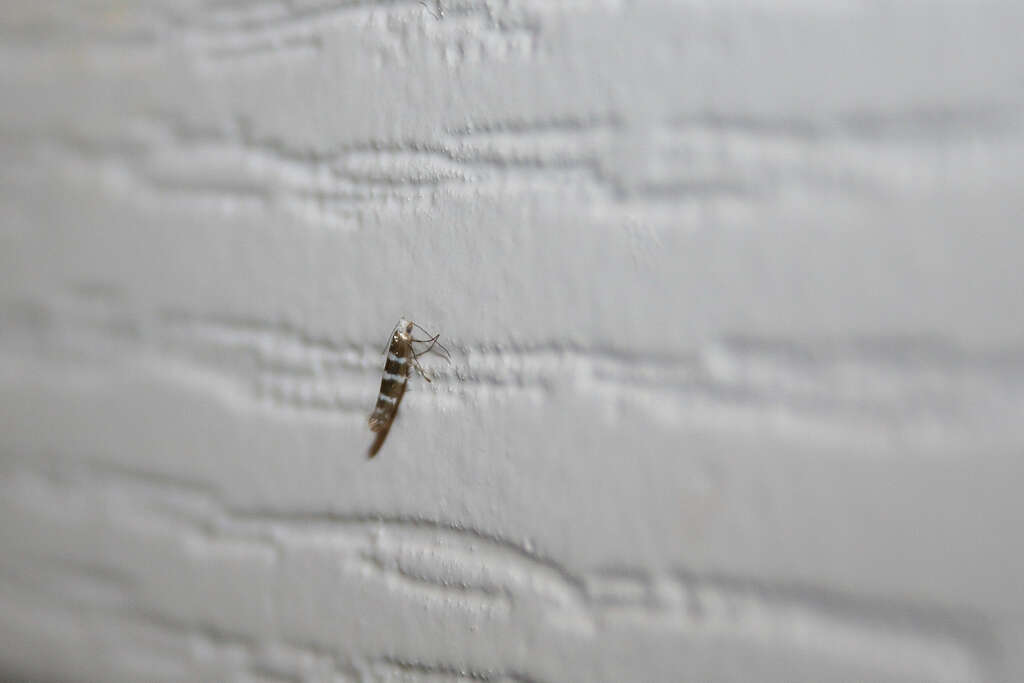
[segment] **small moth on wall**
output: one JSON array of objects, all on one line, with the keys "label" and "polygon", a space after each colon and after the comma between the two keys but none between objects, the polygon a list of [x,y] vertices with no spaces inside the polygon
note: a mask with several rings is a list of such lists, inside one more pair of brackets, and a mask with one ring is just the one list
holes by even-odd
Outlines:
[{"label": "small moth on wall", "polygon": [[[414,327],[426,332],[422,327],[402,317],[395,327],[389,340],[384,371],[375,408],[369,418],[370,429],[377,435],[368,452],[368,457],[373,458],[380,449],[395,419],[399,405],[404,395],[409,374],[410,365],[414,367],[427,382],[431,381],[418,362],[418,357],[429,352],[437,346],[444,350],[445,355],[450,361],[450,355],[445,347],[438,342],[439,334],[425,339],[415,339],[412,335]],[[413,346],[417,343],[430,343],[426,349],[416,352]]]}]

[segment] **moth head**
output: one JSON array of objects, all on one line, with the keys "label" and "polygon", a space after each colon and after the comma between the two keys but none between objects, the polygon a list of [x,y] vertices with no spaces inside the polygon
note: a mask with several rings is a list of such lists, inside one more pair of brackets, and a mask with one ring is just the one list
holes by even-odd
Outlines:
[{"label": "moth head", "polygon": [[406,320],[405,318],[401,318],[396,326],[394,337],[397,341],[403,339],[408,340],[411,336],[414,325],[411,321]]}]

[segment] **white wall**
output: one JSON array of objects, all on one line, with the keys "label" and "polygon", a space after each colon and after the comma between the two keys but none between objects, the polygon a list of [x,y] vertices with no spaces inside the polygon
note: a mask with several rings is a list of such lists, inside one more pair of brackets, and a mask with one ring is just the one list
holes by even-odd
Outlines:
[{"label": "white wall", "polygon": [[[1024,10],[1019,3],[700,2],[684,0],[261,2],[35,2],[4,2],[0,18],[0,671],[33,679],[267,681],[1014,681],[1024,679],[1024,549],[1021,544],[1024,465],[1024,193]],[[453,363],[432,358],[433,384],[415,378],[379,458],[364,459],[386,335],[401,314],[442,333]]]}]

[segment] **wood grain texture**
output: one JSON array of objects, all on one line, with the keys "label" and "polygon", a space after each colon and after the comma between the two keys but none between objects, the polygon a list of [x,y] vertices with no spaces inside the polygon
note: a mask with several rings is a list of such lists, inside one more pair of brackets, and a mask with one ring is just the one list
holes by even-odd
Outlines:
[{"label": "wood grain texture", "polygon": [[[1016,540],[1024,472],[1024,262],[1022,9],[1014,2],[885,5],[637,0],[127,2],[7,2],[0,12],[0,459],[0,675],[37,680],[440,681],[1015,681],[1024,678],[1024,551]],[[443,334],[452,363],[423,359],[434,382],[412,382],[382,457],[366,462],[367,420],[380,381],[380,337],[404,314]]]}]

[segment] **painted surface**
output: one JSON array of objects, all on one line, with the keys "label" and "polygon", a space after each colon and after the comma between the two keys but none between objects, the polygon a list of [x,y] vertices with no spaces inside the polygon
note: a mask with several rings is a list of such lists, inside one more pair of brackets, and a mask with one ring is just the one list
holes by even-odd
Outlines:
[{"label": "painted surface", "polygon": [[[106,2],[5,2],[0,15],[0,672],[30,679],[292,681],[1014,681],[1024,679],[1024,546],[1019,542],[1024,474],[1024,117],[1024,12],[1018,3],[807,3],[620,0]],[[434,382],[414,377],[380,457],[365,460],[387,333],[402,315],[441,333],[453,362],[423,358]]]}]

